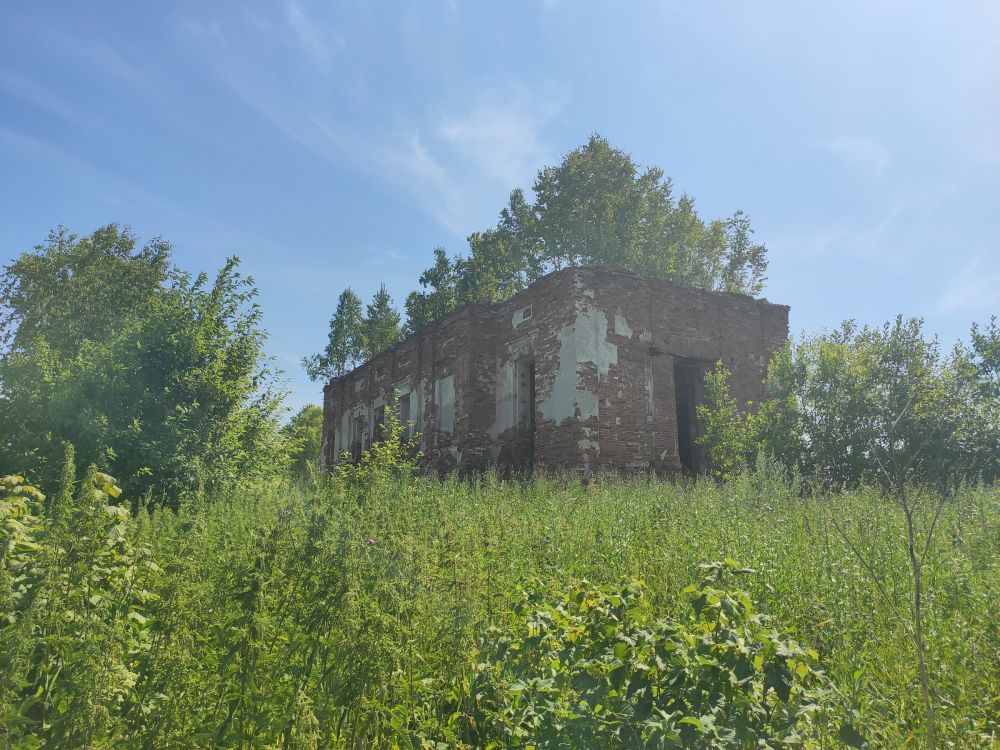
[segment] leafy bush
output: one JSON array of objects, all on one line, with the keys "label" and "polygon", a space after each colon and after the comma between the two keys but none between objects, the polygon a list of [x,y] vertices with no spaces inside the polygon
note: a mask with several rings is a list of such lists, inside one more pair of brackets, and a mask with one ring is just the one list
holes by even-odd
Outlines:
[{"label": "leafy bush", "polygon": [[858,328],[848,321],[836,332],[808,337],[778,353],[770,364],[767,382],[768,399],[741,409],[728,391],[728,372],[720,366],[706,377],[706,404],[697,410],[706,428],[703,437],[718,476],[733,476],[754,464],[760,454],[769,455],[816,485],[836,487],[911,482],[951,488],[959,481],[995,481],[1000,473],[1000,389],[997,385],[999,331],[995,320],[985,331],[974,327],[971,349],[961,344],[948,358],[941,355],[937,341],[924,339],[921,320],[899,318],[878,328]]},{"label": "leafy bush", "polygon": [[[482,639],[467,681],[468,694],[455,703],[451,724],[462,728],[445,739],[463,739],[477,746],[556,748],[579,747],[634,747],[721,748],[775,746],[806,747],[812,739],[830,735],[835,715],[844,715],[842,701],[819,666],[819,653],[803,646],[755,610],[746,591],[724,588],[727,578],[746,572],[733,560],[700,566],[707,575],[698,586],[685,588],[686,615],[678,619],[655,617],[641,582],[628,578],[614,585],[597,586],[578,580],[565,587],[535,583],[515,607],[507,626],[493,629]],[[847,725],[843,736],[853,739],[856,731]],[[453,688],[444,695],[455,700]]]},{"label": "leafy bush", "polygon": [[206,273],[193,277],[171,266],[171,247],[160,239],[139,250],[132,234],[112,224],[82,239],[61,230],[50,235],[47,244],[23,254],[5,268],[0,279],[0,426],[0,465],[18,470],[44,485],[58,478],[64,441],[73,443],[81,464],[109,467],[134,501],[152,491],[157,499],[175,499],[203,482],[210,488],[237,481],[249,485],[274,475],[283,467],[284,449],[276,428],[281,395],[262,351],[265,338],[253,280],[239,274],[237,258],[230,258],[212,280]]},{"label": "leafy bush", "polygon": [[290,451],[290,460],[289,469],[291,476],[301,480],[312,480],[321,473],[323,412],[321,407],[314,405],[306,405],[289,420],[288,424],[282,428],[282,434],[286,440]]},{"label": "leafy bush", "polygon": [[349,487],[355,489],[363,489],[385,484],[386,480],[397,481],[413,477],[418,473],[422,455],[419,450],[419,435],[415,433],[407,437],[407,425],[401,422],[397,416],[395,403],[386,404],[384,412],[384,421],[381,427],[381,436],[373,442],[370,448],[363,451],[357,462],[352,461],[349,453],[342,454],[342,460],[336,465],[336,475]]},{"label": "leafy bush", "polygon": [[159,569],[149,558],[149,549],[137,543],[129,510],[114,501],[122,493],[111,476],[90,469],[74,495],[71,453],[59,492],[43,507],[46,498],[16,475],[0,479],[7,496],[0,505],[5,574],[0,585],[0,738],[6,746],[22,747],[51,746],[84,748],[115,736],[120,716],[136,709],[136,689],[141,663],[151,644],[147,614],[153,595],[147,590]]}]

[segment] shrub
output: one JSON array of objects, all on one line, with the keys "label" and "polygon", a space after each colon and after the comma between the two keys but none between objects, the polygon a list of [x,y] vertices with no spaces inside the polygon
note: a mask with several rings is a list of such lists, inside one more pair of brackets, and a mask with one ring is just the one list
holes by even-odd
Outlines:
[{"label": "shrub", "polygon": [[417,474],[422,456],[419,450],[419,435],[406,436],[407,425],[401,422],[396,413],[396,407],[393,403],[386,406],[381,438],[374,441],[371,447],[363,452],[357,462],[352,462],[349,452],[342,454],[341,461],[336,468],[336,474],[350,489],[369,488],[387,480],[396,481],[410,478]]},{"label": "shrub", "polygon": [[0,463],[46,486],[59,476],[63,441],[73,443],[82,465],[108,466],[134,501],[151,492],[155,498],[173,501],[202,482],[210,489],[235,482],[247,487],[277,474],[284,466],[284,444],[277,434],[281,389],[263,351],[265,338],[253,279],[240,275],[237,258],[230,258],[212,280],[207,274],[190,275],[172,267],[170,245],[157,239],[140,251],[132,234],[112,225],[81,239],[62,231],[51,235],[47,244],[22,255],[0,271],[0,425]]},{"label": "shrub", "polygon": [[141,659],[151,643],[146,609],[152,597],[145,583],[159,569],[150,561],[148,550],[136,544],[129,510],[115,502],[121,491],[110,476],[90,469],[75,494],[71,452],[61,488],[44,509],[45,497],[16,475],[0,479],[5,496],[0,502],[0,548],[2,552],[0,592],[0,739],[3,746],[26,747],[54,746],[82,748],[118,735],[120,716],[133,709]]},{"label": "shrub", "polygon": [[[724,587],[733,576],[750,572],[730,559],[701,566],[706,575],[700,584],[683,590],[688,610],[680,619],[655,618],[641,582],[630,578],[609,586],[596,586],[582,580],[565,587],[535,582],[515,608],[507,626],[491,630],[480,642],[461,694],[454,686],[442,686],[437,710],[451,732],[440,739],[490,747],[675,747],[679,748],[808,747],[810,739],[834,734],[832,715],[845,716],[840,697],[819,665],[819,653],[802,645],[755,610],[745,591]],[[854,728],[844,723],[840,739],[859,744]],[[424,690],[434,689],[432,680],[420,684]]]}]

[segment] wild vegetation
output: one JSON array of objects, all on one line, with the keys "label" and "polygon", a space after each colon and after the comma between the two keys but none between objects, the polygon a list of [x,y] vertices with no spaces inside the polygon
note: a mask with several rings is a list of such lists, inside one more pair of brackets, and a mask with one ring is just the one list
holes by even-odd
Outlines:
[{"label": "wild vegetation", "polygon": [[[70,468],[45,498],[16,477],[4,478],[0,580],[0,737],[11,747],[509,747],[759,747],[918,746],[926,735],[919,669],[906,619],[897,615],[913,605],[905,520],[878,490],[808,491],[765,463],[725,484],[605,480],[587,488],[556,478],[509,484],[489,475],[474,481],[415,479],[406,470],[369,472],[362,483],[338,476],[317,483],[188,496],[176,509],[126,509],[111,478],[91,472],[75,483]],[[1000,494],[985,487],[963,486],[943,506],[927,549],[923,585],[926,650],[940,746],[996,747],[1000,736]],[[875,581],[856,551],[879,570]]]},{"label": "wild vegetation", "polygon": [[0,466],[35,475],[46,485],[60,475],[64,440],[74,444],[81,465],[98,465],[115,475],[133,501],[153,493],[159,501],[172,502],[201,483],[213,488],[238,479],[252,484],[281,471],[285,458],[277,426],[283,394],[263,355],[264,333],[253,280],[239,275],[237,258],[230,258],[212,279],[208,274],[189,275],[172,265],[170,244],[158,238],[139,250],[131,233],[111,224],[82,239],[62,229],[6,267],[0,281]]}]

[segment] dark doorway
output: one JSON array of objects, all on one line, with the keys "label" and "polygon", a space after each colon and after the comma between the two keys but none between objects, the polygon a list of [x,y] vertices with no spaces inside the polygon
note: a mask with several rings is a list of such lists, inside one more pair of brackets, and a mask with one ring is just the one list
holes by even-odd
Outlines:
[{"label": "dark doorway", "polygon": [[516,412],[518,431],[518,444],[519,460],[529,472],[533,466],[535,427],[535,365],[533,359],[519,360],[516,366]]},{"label": "dark doorway", "polygon": [[703,427],[697,416],[697,406],[703,402],[704,394],[704,375],[711,367],[712,363],[675,357],[674,365],[675,399],[677,415],[677,449],[682,468],[688,473],[702,473],[709,468],[706,448],[696,442],[703,431]]}]

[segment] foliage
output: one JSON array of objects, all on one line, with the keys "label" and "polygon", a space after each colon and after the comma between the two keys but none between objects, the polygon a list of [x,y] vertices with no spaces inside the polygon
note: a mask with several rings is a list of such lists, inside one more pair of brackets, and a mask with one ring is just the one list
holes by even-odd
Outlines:
[{"label": "foliage", "polygon": [[314,380],[327,380],[341,376],[360,363],[368,360],[397,343],[403,337],[404,331],[399,313],[393,306],[391,298],[383,283],[373,297],[362,317],[360,301],[350,288],[341,293],[337,309],[331,319],[329,341],[324,352],[303,359],[302,363],[309,377]]},{"label": "foliage", "polygon": [[417,330],[459,305],[470,302],[496,302],[506,299],[549,271],[569,266],[591,265],[621,268],[690,286],[756,295],[763,289],[767,264],[765,246],[753,241],[749,218],[740,210],[727,220],[703,221],[696,212],[693,199],[685,194],[675,199],[671,182],[658,167],[640,169],[626,152],[612,148],[606,140],[595,134],[582,146],[568,153],[560,164],[540,169],[533,186],[534,202],[529,201],[521,189],[513,190],[495,228],[470,234],[468,255],[449,259],[444,248],[435,249],[435,262],[419,279],[424,291],[411,293],[406,302],[409,330]]},{"label": "foliage", "polygon": [[747,592],[723,588],[724,579],[741,570],[733,560],[700,566],[708,574],[699,585],[685,588],[686,615],[679,618],[656,618],[641,582],[628,579],[613,585],[595,586],[585,581],[573,582],[565,589],[537,584],[515,606],[508,626],[494,629],[483,639],[471,679],[473,724],[481,733],[473,744],[503,747],[649,747],[718,748],[771,746],[806,747],[811,740],[831,733],[827,725],[839,699],[819,665],[819,654],[776,628],[766,617],[755,613]]},{"label": "foliage", "polygon": [[[736,726],[702,720],[711,710],[745,718],[752,731],[779,733],[789,704],[801,708],[800,726],[816,747],[838,747],[852,727],[874,747],[903,748],[923,739],[920,689],[905,628],[851,551],[848,541],[872,557],[898,607],[910,607],[902,518],[869,490],[807,497],[774,472],[735,476],[727,485],[597,480],[588,487],[547,480],[507,484],[490,475],[469,483],[373,474],[365,483],[333,477],[321,484],[274,486],[190,497],[178,506],[122,519],[116,502],[87,492],[95,483],[56,483],[46,500],[24,490],[32,520],[20,555],[26,596],[5,601],[0,632],[0,745],[19,747],[374,747],[462,746],[476,737],[502,745],[516,725],[533,731],[528,706],[548,714],[564,703],[597,733],[640,722],[626,710],[644,700],[644,679],[663,687],[662,702],[680,697],[692,720],[674,727],[701,742]],[[1000,596],[1000,494],[982,487],[960,489],[942,511],[926,567],[927,626],[942,746],[988,748],[1000,733],[1000,634],[995,615]],[[811,673],[792,677],[788,703],[778,700],[773,677],[766,698],[722,704],[718,690],[739,696],[746,686],[718,679],[741,663],[743,647],[763,656],[750,684],[802,660]],[[760,573],[737,575],[728,567],[702,568],[701,561],[733,557]],[[672,660],[660,658],[690,690],[676,687],[656,660],[655,646],[674,649]],[[612,694],[617,659],[628,665],[623,693]],[[726,577],[685,592],[687,585],[717,573]],[[566,653],[556,665],[532,657]],[[848,538],[839,535],[831,519],[846,526]],[[643,725],[665,721],[651,711]],[[749,614],[740,589],[755,606]]]},{"label": "foliage", "polygon": [[406,333],[413,333],[455,309],[459,305],[458,288],[458,274],[445,249],[437,246],[434,251],[435,261],[433,266],[422,273],[419,279],[420,286],[427,291],[412,291],[405,300],[405,307],[407,315]]},{"label": "foliage", "polygon": [[237,258],[229,259],[212,281],[205,273],[194,278],[170,266],[170,246],[159,239],[137,252],[132,234],[111,224],[82,240],[61,230],[50,235],[48,243],[22,255],[5,269],[0,289],[4,309],[3,330],[7,344],[0,357],[0,463],[50,481],[58,475],[64,440],[74,445],[82,463],[108,465],[134,499],[154,490],[158,497],[172,497],[202,481],[212,485],[235,480],[258,481],[281,466],[283,449],[276,433],[280,396],[263,355],[264,334],[252,279],[239,275]]},{"label": "foliage", "polygon": [[0,610],[2,614],[0,628],[14,624],[29,600],[34,587],[35,571],[31,565],[34,554],[42,549],[39,545],[40,527],[39,510],[45,498],[41,492],[26,483],[25,478],[17,475],[0,476],[0,491],[4,496],[0,501]]},{"label": "foliage", "polygon": [[719,362],[714,369],[706,371],[704,379],[704,403],[697,406],[697,414],[703,429],[698,441],[707,446],[712,472],[719,479],[737,475],[748,466],[755,455],[755,443],[756,413],[750,410],[741,411],[735,397],[730,394],[728,381],[732,374]]},{"label": "foliage", "polygon": [[835,332],[806,337],[776,355],[770,364],[767,383],[768,399],[755,411],[753,403],[740,410],[728,392],[725,369],[718,369],[706,379],[706,403],[698,412],[708,429],[702,437],[721,475],[731,475],[752,464],[760,453],[766,453],[810,480],[833,487],[872,484],[894,488],[909,482],[952,488],[957,481],[993,481],[998,477],[997,450],[1000,445],[1000,400],[991,382],[990,342],[996,338],[996,324],[985,333],[974,328],[972,350],[960,345],[951,357],[942,357],[936,340],[924,339],[921,320],[899,318],[878,328],[858,327],[847,321]]},{"label": "foliage", "polygon": [[936,341],[923,338],[920,320],[897,320],[878,329],[857,329],[848,321],[836,333],[809,338],[779,354],[771,364],[768,383],[772,398],[756,411],[740,412],[726,386],[727,372],[721,368],[706,377],[707,405],[698,410],[708,429],[702,434],[719,476],[732,476],[763,453],[820,484],[833,487],[874,485],[902,512],[913,602],[909,608],[900,608],[884,583],[878,564],[864,550],[850,543],[846,528],[835,517],[830,520],[906,629],[914,646],[924,705],[927,748],[936,747],[936,700],[927,656],[925,576],[932,539],[943,508],[955,486],[964,481],[996,481],[996,448],[1000,447],[1000,401],[992,384],[991,356],[995,356],[996,323],[985,333],[974,327],[972,349],[959,345],[949,359],[941,358]]},{"label": "foliage", "polygon": [[336,310],[331,319],[327,346],[323,352],[303,359],[302,364],[311,380],[326,380],[341,376],[352,369],[362,360],[363,344],[362,340],[363,318],[361,301],[349,286],[339,296]]},{"label": "foliage", "polygon": [[371,302],[367,307],[361,330],[362,351],[365,360],[369,360],[378,354],[396,344],[402,337],[403,332],[400,315],[397,310],[393,307],[391,298],[383,283],[375,294]]},{"label": "foliage", "polygon": [[44,341],[50,351],[61,357],[71,357],[77,353],[82,340],[101,342],[112,339],[125,313],[145,314],[152,307],[158,294],[171,276],[171,246],[160,237],[137,251],[135,236],[113,224],[96,230],[90,237],[79,238],[62,227],[50,233],[45,245],[36,246],[35,251],[22,254],[5,268],[0,287],[0,341],[10,350],[30,351],[37,342]]},{"label": "foliage", "polygon": [[322,453],[323,408],[316,405],[306,405],[296,413],[282,429],[283,435],[290,450],[290,475],[296,478],[306,480],[317,476],[321,469]]},{"label": "foliage", "polygon": [[344,453],[341,460],[335,467],[336,474],[349,487],[363,490],[367,487],[388,481],[399,481],[414,477],[418,473],[422,456],[419,450],[419,433],[407,434],[413,423],[402,423],[397,413],[397,406],[395,401],[385,406],[384,420],[380,428],[381,434],[380,439],[374,440],[370,448],[363,451],[357,462],[353,462],[349,453]]},{"label": "foliage", "polygon": [[[160,569],[149,559],[149,548],[137,541],[129,510],[115,502],[121,493],[111,476],[89,469],[74,495],[71,451],[56,497],[43,507],[43,496],[14,475],[0,480],[6,491],[31,503],[35,508],[16,510],[20,523],[13,536],[16,549],[9,570],[16,572],[13,587],[7,579],[0,584],[0,736],[7,747],[47,747],[81,747],[107,743],[115,737],[121,716],[135,710],[140,669],[152,643],[148,615],[155,595],[148,590]],[[12,518],[5,500],[5,532],[9,535]]]},{"label": "foliage", "polygon": [[955,440],[964,463],[964,473],[971,477],[1000,478],[1000,326],[995,315],[986,327],[972,326],[969,345],[959,344],[953,354],[952,363],[956,373],[954,385],[958,404]]}]

